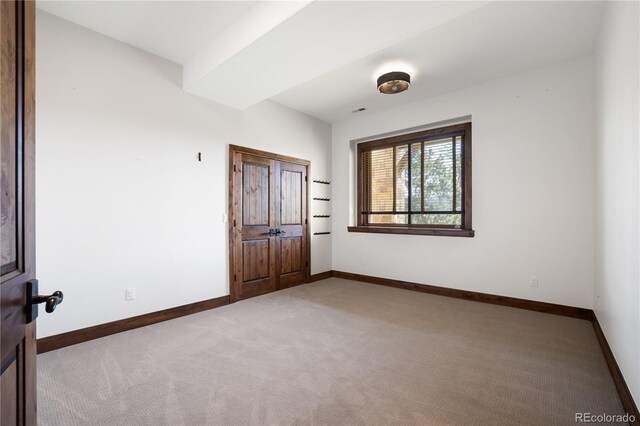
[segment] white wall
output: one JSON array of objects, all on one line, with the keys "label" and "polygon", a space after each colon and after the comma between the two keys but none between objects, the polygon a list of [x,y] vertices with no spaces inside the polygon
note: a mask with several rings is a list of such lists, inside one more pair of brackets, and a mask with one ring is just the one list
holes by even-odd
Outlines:
[{"label": "white wall", "polygon": [[640,219],[639,149],[640,43],[639,18],[639,6],[637,2],[610,2],[607,6],[596,53],[597,149],[596,275],[594,308],[604,333],[636,402],[640,403],[640,229],[638,224]]},{"label": "white wall", "polygon": [[[469,88],[431,99],[333,125],[333,269],[415,282],[562,304],[591,308],[593,287],[594,213],[593,57],[587,57]],[[473,226],[477,235],[473,238],[347,233],[347,226],[354,223],[354,166],[352,140],[469,115],[473,118]],[[529,287],[529,278],[533,275],[539,276],[539,288]]]},{"label": "white wall", "polygon": [[[41,315],[37,334],[41,337],[228,294],[227,227],[221,216],[227,212],[227,147],[229,142],[311,160],[311,178],[328,179],[330,175],[330,125],[271,102],[262,103],[242,113],[182,92],[182,67],[38,10],[37,19],[37,258],[41,292],[63,289],[66,299],[54,315]],[[312,274],[331,269],[331,244],[328,238],[312,237]],[[125,303],[124,294],[126,287],[136,287],[137,300]],[[197,153],[202,151],[203,161],[197,162]]]}]

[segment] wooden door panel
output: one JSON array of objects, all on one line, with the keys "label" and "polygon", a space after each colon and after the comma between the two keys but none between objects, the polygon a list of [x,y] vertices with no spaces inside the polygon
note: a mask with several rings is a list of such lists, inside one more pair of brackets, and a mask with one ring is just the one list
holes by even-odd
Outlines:
[{"label": "wooden door panel", "polygon": [[280,238],[280,252],[281,260],[280,262],[281,266],[280,273],[285,274],[293,272],[298,272],[302,270],[302,259],[301,246],[302,242],[300,237],[292,238],[284,238]]},{"label": "wooden door panel", "polygon": [[0,406],[0,425],[36,424],[36,354],[35,321],[27,322],[26,310],[27,296],[27,281],[35,278],[34,187],[35,146],[34,131],[35,74],[34,63],[35,35],[35,4],[31,1],[11,1],[5,0],[0,3],[0,218],[0,310],[2,314],[0,330],[0,388],[2,399]]},{"label": "wooden door panel", "polygon": [[281,215],[280,224],[283,225],[297,224],[298,225],[302,224],[302,195],[303,177],[303,173],[287,170],[281,170]]},{"label": "wooden door panel", "polygon": [[256,164],[245,162],[243,166],[242,174],[243,178],[243,195],[242,199],[243,221],[243,225],[269,225],[269,216],[270,206],[269,187],[270,171],[268,165],[260,164]]},{"label": "wooden door panel", "polygon": [[277,164],[278,176],[276,186],[279,193],[277,207],[279,211],[278,220],[278,228],[283,232],[279,237],[277,262],[280,275],[278,281],[278,288],[285,288],[302,283],[307,282],[307,273],[306,202],[306,166],[281,161]]},{"label": "wooden door panel", "polygon": [[17,392],[19,384],[18,365],[15,354],[9,361],[8,365],[3,368],[0,378],[0,395],[2,395],[1,402],[2,424],[8,424],[13,425],[18,424],[18,415],[19,411],[18,403],[20,399]]},{"label": "wooden door panel", "polygon": [[274,291],[276,287],[275,251],[275,237],[269,236],[269,230],[275,228],[274,200],[275,196],[275,161],[244,153],[237,153],[232,166],[235,170],[236,177],[232,195],[233,199],[234,212],[235,224],[232,228],[235,240],[234,246],[235,269],[231,292],[232,302]]},{"label": "wooden door panel", "polygon": [[269,262],[270,264],[269,242],[268,238],[263,240],[259,240],[243,241],[243,283],[259,279],[269,278]]},{"label": "wooden door panel", "polygon": [[[16,26],[16,3],[4,1],[0,3],[2,17],[0,29],[2,42],[2,51],[0,57],[0,93],[2,93],[0,131],[2,140],[1,157],[7,159],[13,159],[16,155],[16,101]],[[17,269],[18,253],[18,232],[17,191],[16,161],[2,161],[1,173],[2,191],[0,204],[1,216],[1,233],[0,237],[1,249],[1,271],[3,275]]]},{"label": "wooden door panel", "polygon": [[19,279],[13,279],[3,283],[0,288],[2,320],[0,328],[1,332],[0,345],[1,361],[3,366],[6,365],[7,359],[12,357],[16,350],[17,345],[21,344],[24,337],[24,327],[26,323],[26,314],[25,309],[26,295],[25,284]]}]

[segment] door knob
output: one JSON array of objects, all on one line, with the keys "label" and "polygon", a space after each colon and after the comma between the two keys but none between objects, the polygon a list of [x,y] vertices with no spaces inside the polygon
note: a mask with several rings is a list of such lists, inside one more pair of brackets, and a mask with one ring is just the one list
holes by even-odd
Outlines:
[{"label": "door knob", "polygon": [[63,293],[59,290],[48,296],[46,295],[37,295],[33,298],[32,302],[35,304],[46,303],[45,307],[46,313],[51,313],[54,311],[58,304],[62,303],[63,299]]},{"label": "door knob", "polygon": [[26,305],[27,313],[27,323],[29,323],[38,317],[38,310],[37,305],[41,303],[45,303],[45,310],[48,314],[54,312],[56,308],[63,300],[64,296],[62,292],[58,290],[50,295],[38,295],[38,279],[27,281],[27,307]]}]

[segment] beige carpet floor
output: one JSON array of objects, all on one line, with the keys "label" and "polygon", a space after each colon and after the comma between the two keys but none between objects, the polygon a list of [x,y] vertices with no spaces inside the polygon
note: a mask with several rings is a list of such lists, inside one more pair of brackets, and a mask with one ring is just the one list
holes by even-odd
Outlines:
[{"label": "beige carpet floor", "polygon": [[583,320],[437,296],[332,278],[243,301],[235,304],[38,355],[39,420],[41,425],[382,425],[571,425],[576,412],[622,414],[623,410],[590,322]]}]

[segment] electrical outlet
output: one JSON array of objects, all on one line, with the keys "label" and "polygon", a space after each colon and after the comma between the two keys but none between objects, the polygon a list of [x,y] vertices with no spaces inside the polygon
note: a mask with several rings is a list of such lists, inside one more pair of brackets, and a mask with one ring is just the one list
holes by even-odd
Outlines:
[{"label": "electrical outlet", "polygon": [[530,276],[530,280],[529,280],[531,288],[532,287],[538,287],[538,277],[536,276]]},{"label": "electrical outlet", "polygon": [[228,214],[224,213],[222,215],[222,221],[223,223],[227,223],[228,221]]},{"label": "electrical outlet", "polygon": [[131,301],[135,299],[135,288],[127,288],[125,291],[125,300],[127,301]]}]

